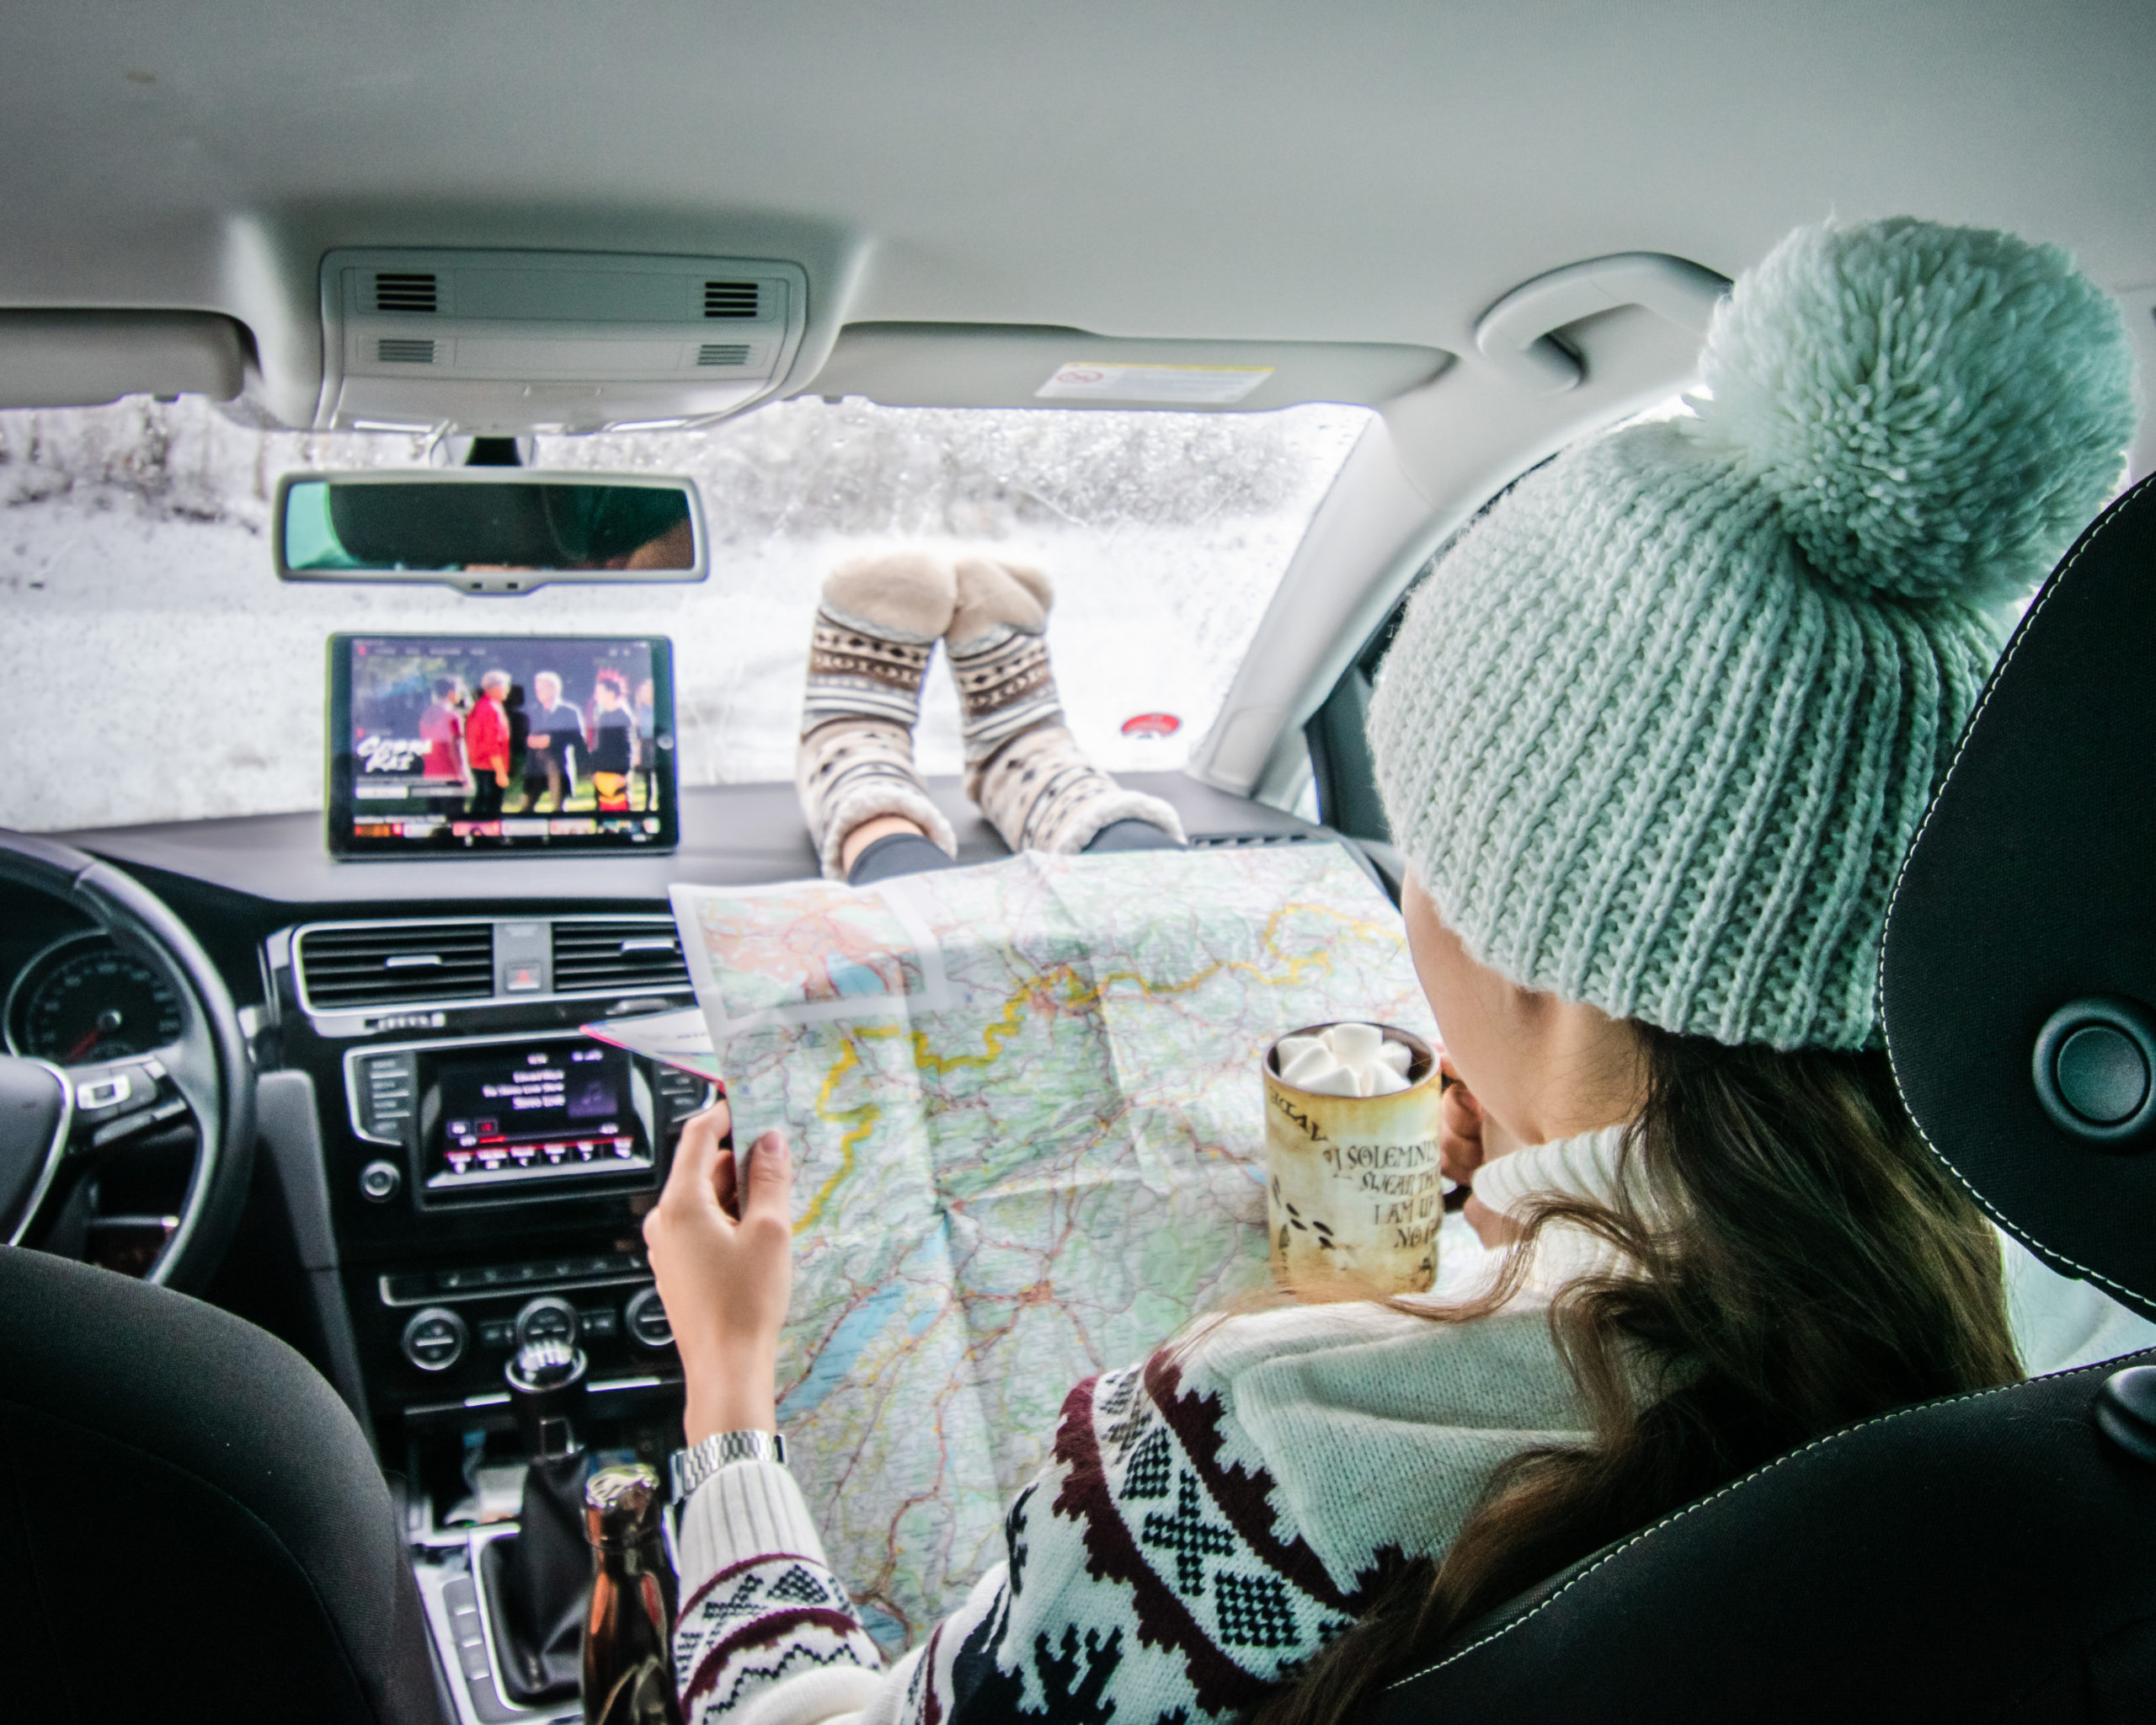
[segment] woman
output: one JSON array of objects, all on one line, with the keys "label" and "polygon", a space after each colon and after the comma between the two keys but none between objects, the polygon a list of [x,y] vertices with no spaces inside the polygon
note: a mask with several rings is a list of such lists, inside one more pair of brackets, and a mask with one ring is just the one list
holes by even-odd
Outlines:
[{"label": "woman", "polygon": [[[2013,1320],[1999,1240],[1908,1121],[1880,1049],[1872,980],[1892,876],[1998,648],[1997,606],[2031,590],[2119,479],[2134,410],[2119,315],[2060,254],[2002,235],[1903,221],[1799,230],[1736,287],[1710,333],[1697,417],[1607,433],[1524,479],[1444,555],[1403,622],[1371,714],[1380,791],[1413,877],[1404,902],[1410,948],[1462,1083],[1447,1107],[1447,1162],[1475,1181],[1478,1222],[1518,1237],[1490,1294],[1454,1310],[1412,1300],[1302,1305],[1233,1316],[1071,1392],[1050,1465],[1009,1512],[1006,1562],[889,1673],[858,1627],[783,1466],[763,1458],[720,1465],[686,1506],[678,1668],[689,1711],[808,1722],[857,1711],[879,1719],[1344,1717],[1373,1685],[1508,1595],[1776,1453],[1886,1408],[2011,1381],[2073,1322],[2084,1348],[2121,1334],[2100,1298],[2022,1263]],[[713,1117],[690,1131],[646,1234],[688,1375],[687,1436],[714,1465],[775,1429],[771,1368],[788,1279],[788,1161],[777,1134],[758,1140],[739,1203]],[[817,803],[821,767],[872,788],[910,770],[889,716],[864,746],[803,763],[803,793],[832,866],[870,860],[860,822],[911,821],[884,844],[926,846],[937,834],[920,808]]]}]

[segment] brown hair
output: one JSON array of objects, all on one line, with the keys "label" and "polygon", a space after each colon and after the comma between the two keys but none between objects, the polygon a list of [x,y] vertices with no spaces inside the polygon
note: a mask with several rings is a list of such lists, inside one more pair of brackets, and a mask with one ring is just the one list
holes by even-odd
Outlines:
[{"label": "brown hair", "polygon": [[1396,1309],[1454,1323],[1486,1316],[1517,1292],[1541,1231],[1564,1223],[1594,1234],[1630,1263],[1566,1284],[1551,1306],[1552,1335],[1590,1420],[1585,1444],[1527,1450],[1499,1466],[1448,1551],[1409,1567],[1364,1617],[1256,1713],[1257,1725],[1336,1725],[1478,1616],[1657,1516],[1813,1438],[1901,1405],[2015,1381],[2023,1375],[2009,1330],[1999,1246],[1982,1213],[1924,1142],[1903,1108],[1884,1054],[1733,1047],[1640,1026],[1646,1088],[1640,1116],[1625,1134],[1614,1205],[1556,1195],[1537,1202],[1497,1285],[1471,1304],[1445,1309],[1402,1304]]}]

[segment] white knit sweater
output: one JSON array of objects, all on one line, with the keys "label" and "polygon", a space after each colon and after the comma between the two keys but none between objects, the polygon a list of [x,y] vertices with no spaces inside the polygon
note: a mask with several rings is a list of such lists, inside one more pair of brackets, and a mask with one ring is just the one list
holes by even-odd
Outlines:
[{"label": "white knit sweater", "polygon": [[[1550,1287],[1593,1263],[1593,1251],[1576,1241],[1546,1252],[1529,1290],[1508,1311],[1471,1327],[1436,1325],[1371,1306],[1305,1306],[1223,1320],[1185,1348],[1078,1385],[1065,1402],[1051,1461],[1008,1511],[1005,1556],[928,1638],[889,1668],[855,1617],[791,1474],[772,1463],[739,1462],[705,1483],[686,1506],[680,1531],[682,1605],[675,1650],[686,1715],[694,1725],[723,1715],[756,1725],[804,1725],[852,1714],[868,1725],[980,1725],[1016,1718],[1063,1725],[1163,1725],[1243,1712],[1361,1612],[1404,1561],[1443,1551],[1496,1465],[1524,1446],[1578,1435],[1584,1421],[1550,1338],[1544,1306]],[[2056,1276],[2009,1242],[2005,1258],[2016,1338],[2032,1375],[2156,1344],[2156,1329],[2084,1284]],[[1522,1151],[1482,1171],[1477,1194],[1501,1212],[1552,1188],[1606,1197],[1615,1135]],[[1444,1293],[1457,1294],[1492,1267],[1456,1220],[1445,1230]]]},{"label": "white knit sweater", "polygon": [[[2055,1273],[2009,1235],[1995,1230],[2000,1244],[2010,1321],[2018,1350],[2030,1376],[2041,1376],[2156,1346],[2156,1324],[2127,1309],[2088,1282]],[[1549,1193],[1589,1197],[1605,1203],[1614,1199],[1621,1128],[1612,1128],[1582,1137],[1523,1149],[1486,1165],[1474,1179],[1476,1195],[1492,1210],[1508,1217],[1518,1216],[1533,1197]],[[1534,1268],[1529,1286],[1545,1291],[1607,1262],[1600,1245],[1574,1230],[1560,1230]]]}]

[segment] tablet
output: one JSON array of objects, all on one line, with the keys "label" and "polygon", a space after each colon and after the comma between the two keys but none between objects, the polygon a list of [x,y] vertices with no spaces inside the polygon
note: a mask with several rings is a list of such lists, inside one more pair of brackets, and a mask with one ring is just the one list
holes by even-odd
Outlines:
[{"label": "tablet", "polygon": [[328,847],[338,857],[672,850],[678,838],[670,643],[664,637],[337,634],[328,641]]}]

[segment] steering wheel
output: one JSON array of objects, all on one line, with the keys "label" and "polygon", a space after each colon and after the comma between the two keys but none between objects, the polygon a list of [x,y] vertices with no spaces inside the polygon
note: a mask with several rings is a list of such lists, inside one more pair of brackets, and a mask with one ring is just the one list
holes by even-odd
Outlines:
[{"label": "steering wheel", "polygon": [[77,850],[43,838],[0,830],[0,883],[49,895],[88,915],[116,943],[158,971],[182,1001],[181,1029],[175,1042],[145,1055],[76,1066],[0,1054],[0,1237],[13,1247],[47,1244],[71,1194],[109,1152],[182,1124],[192,1124],[196,1146],[184,1199],[142,1279],[185,1290],[203,1286],[222,1256],[245,1200],[253,1157],[254,1083],[251,1055],[232,999],[216,968],[189,930],[157,896],[127,874]]}]

